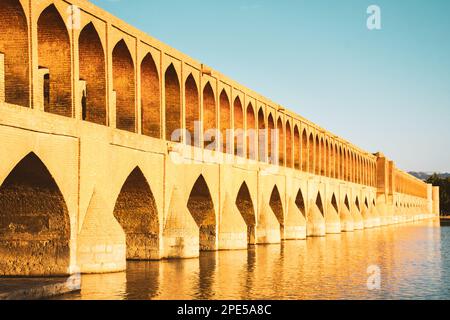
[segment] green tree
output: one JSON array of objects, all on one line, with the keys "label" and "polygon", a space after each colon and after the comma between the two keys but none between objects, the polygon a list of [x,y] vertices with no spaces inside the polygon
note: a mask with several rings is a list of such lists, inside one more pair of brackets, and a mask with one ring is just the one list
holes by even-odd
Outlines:
[{"label": "green tree", "polygon": [[426,182],[433,185],[434,186],[439,186],[440,188],[440,207],[441,215],[450,215],[450,178],[441,178],[439,175],[435,173],[429,178]]}]

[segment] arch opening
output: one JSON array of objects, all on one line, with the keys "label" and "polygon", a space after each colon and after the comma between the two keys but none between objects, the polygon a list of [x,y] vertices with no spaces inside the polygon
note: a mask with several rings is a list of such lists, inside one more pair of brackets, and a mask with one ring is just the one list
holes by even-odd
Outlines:
[{"label": "arch opening", "polygon": [[22,106],[29,107],[29,60],[28,37],[28,29],[27,20],[22,6],[18,0],[2,0],[0,4],[0,31],[0,52],[4,54],[5,100],[8,103]]},{"label": "arch opening", "polygon": [[230,102],[227,94],[225,90],[222,90],[220,97],[220,125],[222,145],[222,152],[225,153],[231,154],[232,150],[228,143],[230,140],[229,136],[231,125],[231,115]]},{"label": "arch opening", "polygon": [[306,208],[304,199],[303,194],[301,190],[302,189],[300,189],[297,194],[295,202],[296,205],[304,217],[306,218]]},{"label": "arch opening", "polygon": [[37,23],[38,43],[38,63],[40,68],[44,68],[49,70],[49,103],[44,105],[44,111],[68,117],[72,117],[72,86],[71,51],[70,38],[64,21],[61,17],[56,7],[52,4],[43,11],[40,16]]},{"label": "arch opening", "polygon": [[179,78],[177,73],[173,64],[170,64],[165,73],[165,131],[166,141],[181,142],[181,135],[174,135],[174,139],[172,139],[172,134],[173,134],[182,128],[181,95],[181,91]]},{"label": "arch opening", "polygon": [[116,201],[113,213],[115,217],[123,229],[126,235],[126,255],[128,260],[150,260],[159,258],[159,222],[156,204],[153,194],[145,177],[139,167],[136,167],[127,178],[123,185]]},{"label": "arch opening", "polygon": [[311,132],[309,139],[309,144],[308,148],[309,154],[309,166],[308,164],[309,171],[310,173],[314,173],[315,169],[314,155],[315,151],[314,140],[313,135]]},{"label": "arch opening", "polygon": [[234,154],[237,156],[244,157],[244,120],[243,109],[241,101],[239,97],[236,97],[235,101],[234,102]]},{"label": "arch opening", "polygon": [[113,68],[113,89],[115,93],[116,101],[116,128],[132,132],[136,132],[135,101],[135,94],[134,63],[129,50],[124,40],[118,42],[113,50],[112,56]]},{"label": "arch opening", "polygon": [[267,137],[267,133],[265,119],[264,112],[262,108],[260,108],[258,112],[258,160],[261,162],[266,162],[267,151],[266,147]]},{"label": "arch opening", "polygon": [[[281,118],[279,118],[277,122],[277,135],[276,139],[278,147],[278,165],[283,166],[285,165],[285,143],[287,143],[287,141],[285,140],[283,124]],[[287,146],[286,144],[286,148],[287,150]],[[287,152],[286,150],[286,154],[287,156]]]},{"label": "arch opening", "polygon": [[161,138],[161,98],[159,74],[154,60],[150,52],[144,58],[141,63],[141,116],[142,134],[148,136],[155,138]]},{"label": "arch opening", "polygon": [[350,209],[351,211],[350,206],[349,200],[347,194],[344,201],[344,204],[350,212]]},{"label": "arch opening", "polygon": [[319,192],[316,199],[316,204],[318,208],[322,215],[323,217],[324,215],[324,209],[321,194],[320,196],[320,192]]},{"label": "arch opening", "polygon": [[70,263],[70,220],[68,210],[63,196],[54,179],[44,164],[34,153],[30,153],[18,163],[5,180],[0,188],[0,251],[2,256],[0,260],[0,275],[21,276],[34,276],[67,275]]},{"label": "arch opening", "polygon": [[200,147],[201,140],[199,136],[195,134],[200,128],[196,128],[196,124],[200,119],[200,103],[198,90],[196,82],[192,74],[190,74],[186,80],[185,85],[185,96],[186,118],[186,129],[191,139],[187,138],[186,144],[193,146]]},{"label": "arch opening", "polygon": [[257,137],[256,130],[256,125],[255,112],[251,103],[247,106],[247,140],[247,158],[253,160],[257,160],[256,151],[256,135]]},{"label": "arch opening", "polygon": [[278,186],[275,186],[272,191],[269,204],[277,219],[280,225],[281,234],[283,235],[284,233],[284,214],[283,205],[279,191],[277,187]]},{"label": "arch opening", "polygon": [[308,170],[308,140],[306,130],[303,130],[302,137],[302,149],[301,153],[302,171],[307,172]]},{"label": "arch opening", "polygon": [[215,210],[210,191],[202,174],[195,183],[191,191],[187,205],[188,209],[198,226],[200,234],[199,233],[200,250],[205,251],[216,250],[216,219]]},{"label": "arch opening", "polygon": [[335,194],[333,194],[331,202],[332,205],[338,214],[339,210],[339,209],[337,201]]},{"label": "arch opening", "polygon": [[286,163],[286,167],[291,168],[293,168],[293,164],[292,151],[293,151],[292,146],[292,131],[290,121],[286,122],[286,137],[285,141],[286,145],[285,151],[286,149],[286,155],[285,159]]},{"label": "arch opening", "polygon": [[[217,138],[217,134],[215,131],[217,127],[216,124],[216,104],[214,91],[209,81],[205,86],[203,90],[203,126],[204,148],[210,146],[209,149],[216,150],[218,146],[217,146],[216,142]],[[211,146],[215,146],[212,149]]]},{"label": "arch opening", "polygon": [[356,197],[355,204],[359,212],[361,212],[360,204],[359,199],[360,198]]},{"label": "arch opening", "polygon": [[298,126],[295,126],[294,131],[294,168],[298,170],[301,170],[301,153],[300,155],[301,149],[301,145],[300,136],[298,128]]},{"label": "arch opening", "polygon": [[255,212],[252,199],[251,198],[250,192],[246,183],[244,182],[241,187],[238,193],[236,200],[236,205],[242,216],[247,226],[247,230],[248,244],[255,244],[256,238],[256,221]]},{"label": "arch opening", "polygon": [[83,105],[82,119],[91,122],[103,125],[106,125],[106,66],[104,50],[99,36],[93,24],[90,23],[84,27],[79,36],[79,64],[80,80],[86,81],[86,93],[83,97],[85,100],[85,105]]},{"label": "arch opening", "polygon": [[268,143],[268,156],[269,164],[277,164],[277,159],[276,159],[278,154],[276,146],[276,140],[275,123],[272,114],[269,114],[268,119],[267,141]]}]

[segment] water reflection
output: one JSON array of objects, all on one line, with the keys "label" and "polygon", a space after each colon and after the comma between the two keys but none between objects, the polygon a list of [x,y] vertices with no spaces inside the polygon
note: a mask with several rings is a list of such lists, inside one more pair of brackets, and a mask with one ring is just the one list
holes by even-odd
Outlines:
[{"label": "water reflection", "polygon": [[[438,222],[423,222],[416,224],[393,226],[328,236],[324,238],[311,238],[305,241],[291,241],[278,245],[258,246],[242,251],[206,252],[198,259],[154,262],[128,262],[128,272],[104,275],[87,275],[82,277],[82,293],[62,297],[66,299],[394,299],[450,299],[450,228],[440,228]],[[372,265],[380,266],[382,281],[381,290],[369,291],[367,287],[368,274],[366,269]]]}]

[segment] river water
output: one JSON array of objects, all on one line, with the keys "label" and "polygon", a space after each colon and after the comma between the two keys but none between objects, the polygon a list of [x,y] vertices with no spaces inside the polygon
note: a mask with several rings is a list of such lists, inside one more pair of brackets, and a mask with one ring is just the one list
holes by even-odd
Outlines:
[{"label": "river water", "polygon": [[280,245],[258,246],[245,251],[204,252],[199,259],[150,262],[129,262],[127,272],[111,274],[82,276],[82,292],[60,297],[65,299],[243,299],[437,299],[450,299],[450,227],[440,227],[439,221],[426,221],[415,223],[391,226],[337,235],[329,235],[323,238],[310,238],[305,241],[287,241]]}]

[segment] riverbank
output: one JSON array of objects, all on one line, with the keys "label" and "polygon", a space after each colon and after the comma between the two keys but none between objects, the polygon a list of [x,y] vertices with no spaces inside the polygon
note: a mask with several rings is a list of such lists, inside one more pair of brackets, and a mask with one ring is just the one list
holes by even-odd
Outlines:
[{"label": "riverbank", "polygon": [[0,300],[36,300],[49,298],[75,292],[80,291],[81,287],[81,277],[78,275],[62,278],[0,278]]}]

